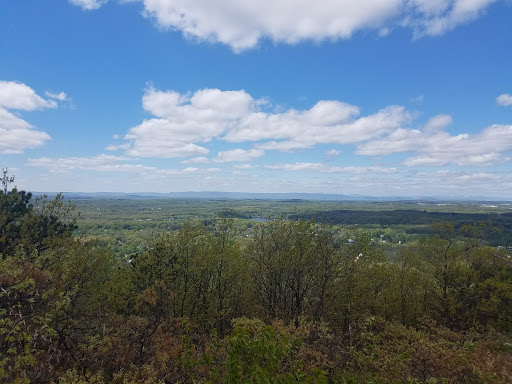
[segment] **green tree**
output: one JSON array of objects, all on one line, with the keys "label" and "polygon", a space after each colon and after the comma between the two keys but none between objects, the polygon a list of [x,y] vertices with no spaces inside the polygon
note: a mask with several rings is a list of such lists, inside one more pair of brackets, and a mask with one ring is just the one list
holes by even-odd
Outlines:
[{"label": "green tree", "polygon": [[295,383],[327,383],[325,373],[316,369],[311,375],[301,371],[301,362],[298,356],[301,340],[289,334],[277,332],[275,328],[266,325],[259,320],[237,319],[235,323],[235,328],[230,336],[226,340],[226,351],[223,363],[211,372],[212,379],[206,382],[211,383],[223,383],[227,384],[252,383],[290,384]]},{"label": "green tree", "polygon": [[12,190],[9,190],[9,185],[14,182],[14,177],[9,177],[7,169],[3,169],[2,186],[2,191],[0,191],[0,254],[4,259],[9,255],[13,255],[19,240],[24,217],[28,213],[32,210],[32,206],[29,202],[33,195],[24,191],[18,191],[15,186]]},{"label": "green tree", "polygon": [[348,334],[350,341],[352,337],[352,331],[357,323],[362,319],[375,312],[380,304],[381,293],[385,282],[383,278],[383,256],[381,248],[372,244],[369,236],[365,233],[359,233],[354,236],[354,243],[343,244],[337,252],[337,260],[334,280],[331,286],[329,308],[326,320],[332,325],[340,328]]},{"label": "green tree", "polygon": [[293,322],[298,328],[302,315],[320,319],[325,315],[326,299],[328,290],[336,269],[335,252],[330,234],[313,222],[277,220],[273,222],[260,225],[254,228],[254,235],[248,246],[248,255],[251,262],[251,274],[258,297],[258,301],[264,311],[266,318],[271,319],[278,318]]},{"label": "green tree", "polygon": [[453,326],[455,322],[456,310],[456,298],[454,291],[457,277],[460,272],[462,256],[460,245],[456,242],[455,235],[455,230],[453,224],[446,222],[443,222],[432,225],[437,234],[432,236],[428,236],[421,241],[419,245],[419,249],[421,256],[425,261],[426,271],[433,280],[430,292],[433,299],[432,306],[438,321],[448,326]]}]

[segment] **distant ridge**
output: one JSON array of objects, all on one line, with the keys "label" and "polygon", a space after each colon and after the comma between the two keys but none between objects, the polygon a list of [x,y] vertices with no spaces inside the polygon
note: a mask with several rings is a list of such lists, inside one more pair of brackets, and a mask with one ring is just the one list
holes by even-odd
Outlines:
[{"label": "distant ridge", "polygon": [[[173,199],[238,200],[300,200],[323,201],[431,201],[510,201],[511,199],[490,198],[481,196],[446,196],[440,197],[418,196],[380,196],[382,197],[359,195],[327,194],[313,193],[256,193],[203,191],[205,192],[172,192],[164,193],[142,192],[133,193],[113,192],[63,192],[64,197],[68,199]],[[34,197],[45,194],[50,197],[56,196],[57,192],[33,192]]]}]

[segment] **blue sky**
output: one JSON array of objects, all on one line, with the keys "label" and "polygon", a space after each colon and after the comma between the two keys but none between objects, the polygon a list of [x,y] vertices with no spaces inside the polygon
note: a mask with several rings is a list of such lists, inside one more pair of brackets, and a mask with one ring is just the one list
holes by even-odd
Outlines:
[{"label": "blue sky", "polygon": [[512,199],[512,2],[508,0],[349,0],[328,1],[284,0],[237,1],[219,0],[56,0],[51,2],[18,0],[0,2],[0,165],[15,174],[17,187],[37,191],[82,191],[155,192],[186,191],[293,192],[356,194],[379,196],[483,196],[499,199]]}]

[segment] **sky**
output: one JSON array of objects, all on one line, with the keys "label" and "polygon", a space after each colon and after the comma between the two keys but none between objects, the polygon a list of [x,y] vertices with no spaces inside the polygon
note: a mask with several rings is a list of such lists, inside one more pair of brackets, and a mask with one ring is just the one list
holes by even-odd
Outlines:
[{"label": "sky", "polygon": [[503,0],[205,0],[0,0],[0,166],[8,169],[19,189],[50,192],[172,192],[195,191],[255,192],[295,192],[377,196],[429,197],[481,197],[512,200],[512,0]]}]

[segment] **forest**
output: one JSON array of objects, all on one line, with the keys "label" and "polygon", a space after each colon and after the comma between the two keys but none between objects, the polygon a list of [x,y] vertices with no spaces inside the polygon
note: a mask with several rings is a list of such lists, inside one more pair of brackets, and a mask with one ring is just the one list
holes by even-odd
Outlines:
[{"label": "forest", "polygon": [[[157,223],[140,215],[121,222],[99,224],[91,214],[107,207],[104,203],[89,201],[83,216],[79,214],[85,203],[72,204],[59,194],[54,198],[37,197],[13,187],[14,179],[4,172],[0,194],[0,383],[44,383],[67,384],[120,383],[506,383],[512,382],[512,267],[510,244],[496,244],[510,238],[510,214],[428,213],[426,222],[417,211],[389,209],[377,227],[367,227],[372,212],[361,210],[325,209],[323,221],[317,206],[309,206],[308,211],[291,209],[287,218],[280,211],[271,216],[258,209],[241,215],[237,203],[221,202],[220,212],[186,216],[168,215]],[[117,200],[118,210],[129,210],[130,203]],[[429,230],[411,232],[409,225],[419,225]],[[396,224],[406,225],[398,232],[386,232]],[[152,206],[146,213],[155,215],[162,210]],[[129,242],[123,236],[128,233],[139,234]]]}]

